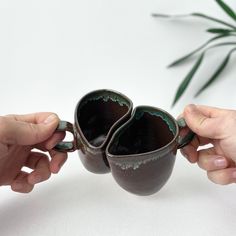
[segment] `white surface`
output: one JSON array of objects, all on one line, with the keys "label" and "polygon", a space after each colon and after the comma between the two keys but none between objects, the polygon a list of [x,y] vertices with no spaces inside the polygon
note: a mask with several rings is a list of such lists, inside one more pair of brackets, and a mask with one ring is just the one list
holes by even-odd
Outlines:
[{"label": "white surface", "polygon": [[[189,1],[185,0],[174,1],[168,0],[116,0],[68,0],[14,1],[0,0],[0,83],[1,88],[0,99],[1,115],[12,113],[28,113],[36,111],[54,111],[62,118],[73,122],[73,114],[76,103],[84,94],[94,89],[109,88],[123,92],[133,100],[134,105],[147,104],[163,108],[177,117],[187,103],[197,103],[234,108],[236,103],[235,84],[235,70],[230,69],[222,75],[221,79],[197,99],[193,99],[192,95],[201,84],[224,52],[209,54],[209,59],[205,62],[184,96],[175,108],[171,109],[170,105],[177,87],[189,68],[190,63],[172,70],[165,69],[167,64],[200,44],[209,37],[203,30],[216,24],[197,19],[189,19],[178,21],[168,21],[153,19],[149,14],[153,12],[172,13],[184,13],[199,11],[228,19],[212,0]],[[76,153],[72,153],[60,174],[51,178],[48,182],[38,185],[32,193],[25,195],[14,193],[7,187],[0,187],[0,236],[8,236],[115,235],[123,236],[142,235],[159,235],[163,236],[174,235],[187,235],[222,236],[235,234],[236,200],[236,189],[234,185],[224,187],[215,185],[208,181],[204,172],[195,165],[191,165],[178,153],[174,171],[169,181],[159,193],[148,197],[139,197],[123,191],[115,182],[110,175],[97,175],[90,173],[84,169]],[[228,0],[234,8],[236,2]],[[231,63],[236,63],[234,57]]]}]

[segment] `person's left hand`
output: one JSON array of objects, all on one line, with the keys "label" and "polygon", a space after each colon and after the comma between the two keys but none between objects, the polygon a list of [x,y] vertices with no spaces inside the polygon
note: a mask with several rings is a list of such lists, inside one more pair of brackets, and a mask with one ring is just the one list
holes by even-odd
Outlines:
[{"label": "person's left hand", "polygon": [[[61,167],[67,159],[67,154],[58,152],[52,150],[55,145],[64,138],[65,134],[61,132],[54,133],[60,120],[56,114],[46,112],[44,113],[39,113],[24,115],[16,115],[0,116],[0,185],[10,185],[12,190],[17,192],[26,193],[31,192],[35,184],[49,179],[51,173],[58,173]],[[26,172],[22,170],[23,167],[27,167],[33,170],[31,173]],[[32,150],[36,148],[41,151],[49,151],[50,159],[46,153]]]}]

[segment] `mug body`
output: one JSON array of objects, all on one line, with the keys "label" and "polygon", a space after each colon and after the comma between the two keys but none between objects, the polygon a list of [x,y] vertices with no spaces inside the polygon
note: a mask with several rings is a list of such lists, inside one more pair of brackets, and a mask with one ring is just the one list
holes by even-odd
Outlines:
[{"label": "mug body", "polygon": [[80,158],[86,169],[94,173],[107,173],[111,171],[114,178],[119,185],[124,189],[132,193],[139,195],[150,195],[160,190],[165,184],[171,175],[175,161],[177,149],[181,148],[188,144],[193,139],[194,134],[187,126],[183,118],[176,121],[170,114],[161,109],[149,106],[137,106],[132,114],[132,101],[124,95],[116,91],[103,89],[91,92],[84,96],[78,103],[75,110],[75,120],[74,125],[67,121],[60,121],[56,131],[61,132],[71,132],[74,138],[73,141],[63,141],[58,143],[53,149],[61,152],[71,152],[78,150]]},{"label": "mug body", "polygon": [[171,175],[175,161],[178,144],[179,127],[175,119],[165,111],[154,107],[146,106],[138,106],[134,111],[129,121],[124,124],[116,131],[107,147],[106,152],[110,168],[113,176],[117,183],[124,189],[132,193],[139,195],[149,195],[157,192],[163,187]]},{"label": "mug body", "polygon": [[109,141],[115,130],[123,124],[130,118],[132,110],[132,101],[124,95],[116,91],[103,89],[104,90],[97,90],[89,93],[83,97],[78,103],[76,107],[74,117],[75,121],[74,126],[74,131],[77,149],[81,160],[86,169],[94,173],[107,173],[111,171],[106,157],[105,150]]}]

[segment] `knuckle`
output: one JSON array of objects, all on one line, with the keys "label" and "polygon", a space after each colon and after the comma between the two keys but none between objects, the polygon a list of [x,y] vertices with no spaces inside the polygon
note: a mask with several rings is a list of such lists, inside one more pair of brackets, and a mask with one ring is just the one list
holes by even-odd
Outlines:
[{"label": "knuckle", "polygon": [[194,125],[195,125],[194,130],[196,133],[200,133],[204,127],[207,120],[207,117],[199,117],[197,121]]},{"label": "knuckle", "polygon": [[29,127],[30,131],[34,136],[35,140],[35,142],[40,142],[41,137],[40,134],[38,127],[38,126],[32,123],[29,123]]}]

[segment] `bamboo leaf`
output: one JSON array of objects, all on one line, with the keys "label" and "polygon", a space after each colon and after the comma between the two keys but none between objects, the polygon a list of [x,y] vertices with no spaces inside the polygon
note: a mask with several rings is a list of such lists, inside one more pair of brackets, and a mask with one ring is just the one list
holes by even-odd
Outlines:
[{"label": "bamboo leaf", "polygon": [[168,66],[168,67],[172,67],[178,65],[182,63],[195,54],[208,45],[212,42],[216,40],[224,37],[228,37],[232,35],[229,34],[225,34],[221,35],[214,37],[210,39],[202,45],[196,49],[184,56],[176,60],[169,65]]},{"label": "bamboo leaf", "polygon": [[236,41],[231,41],[233,42],[224,42],[216,44],[215,44],[211,46],[206,49],[205,50],[204,52],[208,51],[208,50],[216,47],[225,46],[236,45]]},{"label": "bamboo leaf", "polygon": [[203,52],[198,59],[190,71],[184,79],[178,88],[178,89],[175,96],[174,100],[172,104],[173,107],[180,98],[188,86],[194,75],[202,62],[202,61],[204,57],[204,52]]},{"label": "bamboo leaf", "polygon": [[236,15],[234,11],[225,3],[221,0],[216,0],[216,1],[219,5],[226,13],[229,17],[231,17],[235,22],[236,20]]},{"label": "bamboo leaf", "polygon": [[203,59],[206,52],[211,49],[222,46],[236,45],[236,42],[223,42],[211,46],[204,50],[201,54],[199,58],[190,71],[182,82],[179,86],[175,95],[174,102],[173,100],[172,107],[173,107],[183,94],[196,72],[202,62]]},{"label": "bamboo leaf", "polygon": [[208,87],[217,79],[219,78],[219,76],[221,73],[225,68],[228,63],[233,52],[236,51],[236,48],[232,48],[234,49],[231,49],[229,53],[228,53],[226,57],[220,65],[215,72],[210,78],[199,90],[196,94],[195,97],[196,97],[201,93]]},{"label": "bamboo leaf", "polygon": [[218,23],[225,25],[233,29],[236,29],[236,26],[233,25],[227,22],[221,20],[214,17],[208,16],[204,14],[200,13],[192,13],[193,16],[204,18]]},{"label": "bamboo leaf", "polygon": [[169,18],[174,17],[174,16],[166,14],[156,13],[154,13],[150,14],[154,17],[161,18]]},{"label": "bamboo leaf", "polygon": [[215,34],[228,34],[236,32],[235,30],[228,29],[224,28],[209,28],[211,29],[207,29],[207,32]]},{"label": "bamboo leaf", "polygon": [[212,21],[216,22],[225,26],[229,27],[233,29],[236,29],[236,26],[233,25],[227,22],[221,20],[214,17],[209,16],[201,13],[195,12],[197,13],[193,13],[182,15],[171,15],[165,14],[153,13],[152,15],[153,17],[162,18],[177,18],[194,17],[198,17],[206,19]]}]

